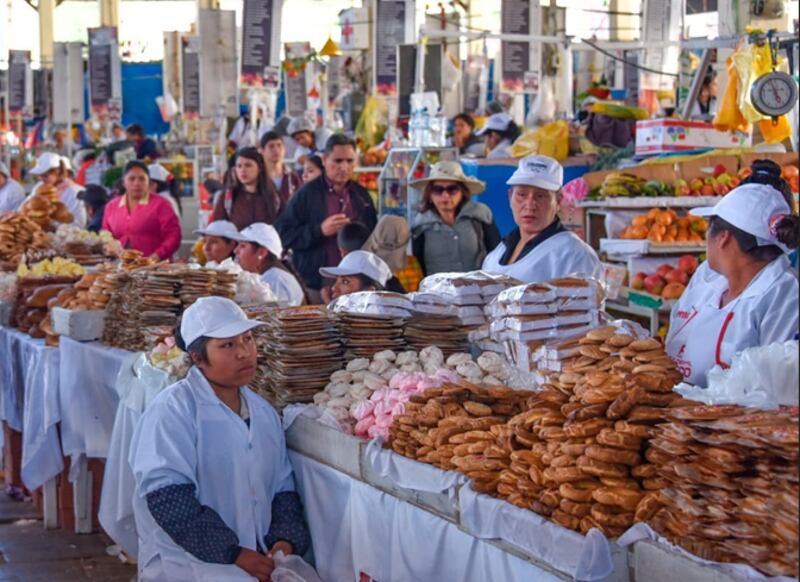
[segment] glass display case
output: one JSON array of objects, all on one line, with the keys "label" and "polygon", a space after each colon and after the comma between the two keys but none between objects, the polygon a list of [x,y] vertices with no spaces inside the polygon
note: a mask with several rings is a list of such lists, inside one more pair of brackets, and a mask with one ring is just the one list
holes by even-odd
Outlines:
[{"label": "glass display case", "polygon": [[409,148],[395,148],[390,151],[379,177],[378,212],[380,216],[387,215],[395,215],[404,217],[412,226],[421,201],[422,191],[409,186],[410,182],[427,176],[431,165],[439,161],[455,161],[459,158],[457,148]]}]

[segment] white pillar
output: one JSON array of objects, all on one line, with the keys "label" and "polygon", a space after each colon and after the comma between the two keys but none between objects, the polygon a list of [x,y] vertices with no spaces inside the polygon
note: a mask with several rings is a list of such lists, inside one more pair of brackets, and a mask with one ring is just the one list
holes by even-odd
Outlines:
[{"label": "white pillar", "polygon": [[100,25],[103,27],[119,27],[119,0],[99,0],[100,8]]},{"label": "white pillar", "polygon": [[42,68],[52,69],[54,60],[53,46],[54,38],[54,13],[56,6],[55,0],[40,0],[38,9],[40,36],[40,63]]}]

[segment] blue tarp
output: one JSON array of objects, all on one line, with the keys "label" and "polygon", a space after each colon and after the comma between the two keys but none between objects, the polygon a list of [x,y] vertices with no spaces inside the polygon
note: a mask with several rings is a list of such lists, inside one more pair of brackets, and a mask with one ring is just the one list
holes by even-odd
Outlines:
[{"label": "blue tarp", "polygon": [[143,128],[145,133],[150,135],[163,134],[169,130],[169,125],[162,120],[157,104],[155,99],[163,94],[162,76],[162,62],[152,63],[122,63],[122,70],[123,126],[134,122],[140,124]]}]

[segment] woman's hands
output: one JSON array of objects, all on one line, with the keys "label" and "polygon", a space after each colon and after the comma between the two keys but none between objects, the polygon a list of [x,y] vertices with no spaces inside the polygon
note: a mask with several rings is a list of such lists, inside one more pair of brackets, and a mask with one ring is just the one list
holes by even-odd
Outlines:
[{"label": "woman's hands", "polygon": [[275,566],[271,555],[264,555],[249,549],[242,548],[238,557],[234,564],[239,567],[249,574],[255,577],[261,582],[269,582]]}]

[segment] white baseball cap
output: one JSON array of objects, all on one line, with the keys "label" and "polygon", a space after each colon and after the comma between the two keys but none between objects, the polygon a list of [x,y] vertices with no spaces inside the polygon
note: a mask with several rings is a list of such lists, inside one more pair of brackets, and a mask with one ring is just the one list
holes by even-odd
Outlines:
[{"label": "white baseball cap", "polygon": [[741,230],[754,236],[759,246],[775,245],[787,253],[791,250],[785,245],[779,242],[773,227],[782,217],[791,214],[791,210],[784,197],[779,191],[768,185],[751,183],[736,187],[721,199],[715,206],[695,208],[690,211],[691,215],[707,217],[717,216]]},{"label": "white baseball cap", "polygon": [[314,133],[314,126],[310,120],[305,117],[298,117],[292,119],[289,124],[287,130],[287,134],[291,136],[304,131]]},{"label": "white baseball cap", "polygon": [[35,167],[31,170],[31,174],[40,175],[45,173],[50,170],[59,168],[62,163],[62,157],[54,152],[45,152],[38,157]]},{"label": "white baseball cap", "polygon": [[363,275],[377,282],[382,286],[385,286],[387,281],[391,278],[392,274],[390,269],[386,263],[381,258],[374,254],[363,250],[359,250],[348,253],[342,260],[336,268],[326,267],[321,268],[319,272],[323,277],[334,278],[341,276]]},{"label": "white baseball cap", "polygon": [[524,185],[536,187],[551,191],[557,191],[563,186],[563,169],[560,163],[554,159],[546,156],[533,155],[524,158],[520,161],[517,169],[507,182],[509,186],[520,185]]},{"label": "white baseball cap", "polygon": [[283,246],[279,235],[277,231],[273,226],[263,223],[253,223],[231,238],[238,241],[255,243],[265,248],[277,257],[281,258],[283,254]]},{"label": "white baseball cap", "polygon": [[65,156],[61,156],[61,161],[67,171],[73,171],[72,164],[69,158]]},{"label": "white baseball cap", "polygon": [[162,182],[167,182],[172,175],[168,170],[161,165],[157,163],[148,165],[148,172],[150,179]]},{"label": "white baseball cap", "polygon": [[221,237],[233,240],[237,240],[239,233],[235,225],[231,222],[223,220],[210,222],[205,229],[200,229],[193,231],[196,234],[206,236],[214,236]]},{"label": "white baseball cap", "polygon": [[476,132],[476,135],[480,136],[491,130],[502,132],[506,131],[513,120],[511,116],[508,113],[502,112],[501,113],[497,113],[490,116],[482,128]]},{"label": "white baseball cap", "polygon": [[207,337],[217,339],[225,339],[237,336],[265,323],[249,319],[244,311],[231,299],[213,296],[211,297],[202,297],[185,310],[181,321],[180,332],[185,345],[190,346],[193,342],[202,337]]}]

